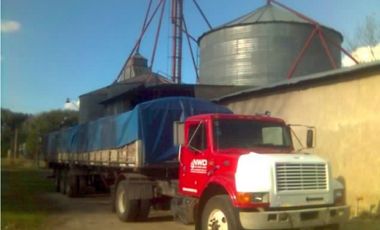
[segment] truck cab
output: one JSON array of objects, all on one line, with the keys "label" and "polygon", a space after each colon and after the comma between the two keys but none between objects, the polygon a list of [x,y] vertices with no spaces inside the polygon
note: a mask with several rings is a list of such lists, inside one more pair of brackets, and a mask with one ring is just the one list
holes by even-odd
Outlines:
[{"label": "truck cab", "polygon": [[179,151],[179,181],[178,192],[184,197],[191,197],[197,200],[194,213],[198,229],[268,229],[303,228],[325,226],[331,226],[337,229],[348,217],[348,208],[344,203],[344,188],[339,182],[333,179],[329,163],[316,155],[295,151],[292,140],[291,129],[283,120],[265,115],[250,116],[229,114],[205,114],[189,117],[184,124],[184,139]]}]

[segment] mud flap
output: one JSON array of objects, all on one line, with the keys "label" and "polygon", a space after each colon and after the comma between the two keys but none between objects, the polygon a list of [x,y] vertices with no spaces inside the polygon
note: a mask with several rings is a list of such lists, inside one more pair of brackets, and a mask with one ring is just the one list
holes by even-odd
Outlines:
[{"label": "mud flap", "polygon": [[172,199],[171,206],[171,211],[175,221],[180,222],[186,225],[191,224],[193,224],[195,219],[195,210],[196,206],[198,203],[198,199],[194,198],[186,197],[176,197]]}]

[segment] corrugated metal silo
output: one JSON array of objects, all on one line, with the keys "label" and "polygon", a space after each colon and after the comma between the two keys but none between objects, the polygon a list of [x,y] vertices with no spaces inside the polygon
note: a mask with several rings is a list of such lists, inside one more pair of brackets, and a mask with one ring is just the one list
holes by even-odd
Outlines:
[{"label": "corrugated metal silo", "polygon": [[[250,85],[259,86],[285,79],[292,65],[304,46],[306,41],[315,27],[316,26],[290,12],[268,3],[267,5],[228,23],[205,33],[198,40],[200,48],[200,84],[206,84],[235,85]],[[323,71],[328,70],[333,68],[320,40],[319,36],[314,36],[308,48],[305,52],[296,69],[293,76],[300,76]],[[322,31],[326,40],[332,41],[340,45],[343,39],[342,35],[338,32],[327,27],[321,26]],[[333,58],[338,67],[340,67],[341,59],[340,49],[329,42],[327,44]]]}]

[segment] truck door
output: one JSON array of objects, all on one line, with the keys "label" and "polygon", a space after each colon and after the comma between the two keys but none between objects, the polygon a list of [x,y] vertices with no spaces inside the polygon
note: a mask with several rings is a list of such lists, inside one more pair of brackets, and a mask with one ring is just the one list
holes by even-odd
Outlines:
[{"label": "truck door", "polygon": [[205,121],[199,121],[197,122],[188,122],[186,125],[185,144],[186,145],[182,147],[180,155],[179,186],[180,193],[191,196],[195,196],[199,195],[204,187],[208,177],[209,166],[208,161],[210,149],[209,147],[207,131],[207,126]]}]

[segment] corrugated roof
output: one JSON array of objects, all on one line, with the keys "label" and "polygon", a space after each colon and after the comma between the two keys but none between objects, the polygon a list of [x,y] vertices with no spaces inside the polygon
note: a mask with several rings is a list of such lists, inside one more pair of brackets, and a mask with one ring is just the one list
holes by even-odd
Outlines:
[{"label": "corrugated roof", "polygon": [[313,82],[319,81],[317,82],[341,79],[348,79],[352,78],[352,73],[358,72],[371,71],[380,71],[380,61],[376,61],[374,62],[359,64],[351,67],[347,67],[333,70],[327,71],[300,77],[293,78],[289,80],[288,79],[278,82],[259,87],[255,87],[245,90],[219,97],[211,100],[215,102],[219,102],[237,97],[248,95],[252,94],[276,89],[285,88],[301,84]]},{"label": "corrugated roof", "polygon": [[219,28],[223,27],[227,27],[244,24],[260,23],[265,22],[290,22],[305,23],[309,23],[309,22],[284,9],[268,4],[253,11],[245,15],[220,26]]},{"label": "corrugated roof", "polygon": [[107,87],[109,90],[108,89],[108,93],[107,97],[100,103],[103,103],[118,97],[128,92],[136,89],[141,87],[145,87],[161,85],[169,85],[173,84],[170,80],[166,78],[159,75],[160,74],[148,73],[150,74],[145,74],[132,78],[126,80],[122,82],[113,84]]},{"label": "corrugated roof", "polygon": [[146,85],[150,85],[169,84],[173,84],[173,82],[169,79],[159,74],[150,72],[149,73],[145,73],[125,80],[116,84],[123,84],[136,83],[140,83]]}]

